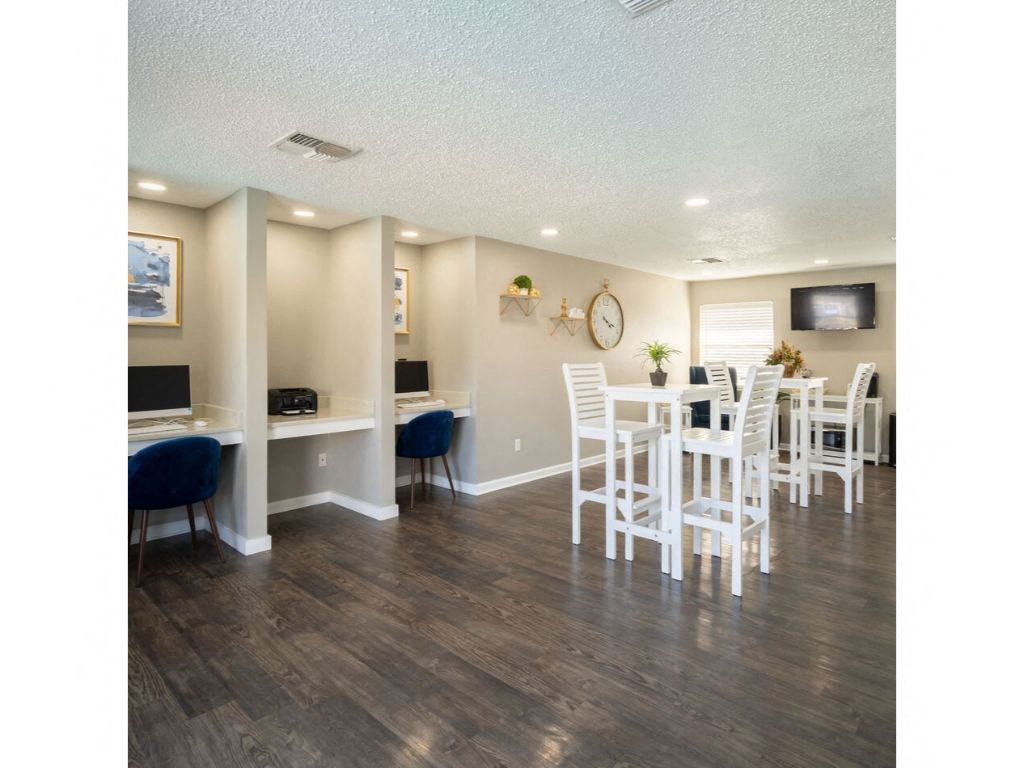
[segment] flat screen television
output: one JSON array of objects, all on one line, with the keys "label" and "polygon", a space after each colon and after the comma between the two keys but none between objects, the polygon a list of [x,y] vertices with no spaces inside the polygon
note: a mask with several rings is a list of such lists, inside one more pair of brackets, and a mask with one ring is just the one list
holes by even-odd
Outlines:
[{"label": "flat screen television", "polygon": [[875,311],[875,283],[869,283],[791,288],[791,330],[839,330],[872,329],[876,328]]}]

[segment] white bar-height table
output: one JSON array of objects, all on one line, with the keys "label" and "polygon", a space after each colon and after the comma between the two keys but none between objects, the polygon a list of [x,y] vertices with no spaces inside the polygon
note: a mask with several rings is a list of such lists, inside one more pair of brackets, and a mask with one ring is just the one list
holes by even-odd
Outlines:
[{"label": "white bar-height table", "polygon": [[[800,493],[800,506],[805,507],[809,506],[809,489],[810,485],[809,468],[810,449],[811,445],[810,432],[811,427],[809,418],[810,400],[814,397],[814,409],[823,408],[824,387],[828,377],[814,377],[808,378],[788,377],[781,380],[780,389],[792,392],[799,398],[798,410],[793,410],[791,401],[790,432],[789,448],[790,456],[787,474],[779,478],[790,484],[790,503],[795,503],[797,499],[797,487]],[[815,429],[817,444],[820,445],[823,438],[823,425],[819,421]],[[817,481],[820,489],[821,473],[817,472]]]},{"label": "white bar-height table", "polygon": [[[616,559],[616,533],[621,532],[672,545],[672,577],[678,580],[682,578],[681,560],[682,480],[682,405],[695,402],[710,401],[710,427],[717,436],[721,427],[719,386],[706,384],[668,384],[663,387],[655,387],[648,383],[636,384],[610,385],[599,387],[605,397],[606,441],[606,489],[616,489],[616,447],[615,426],[617,401],[647,403],[647,422],[657,423],[657,404],[667,404],[670,408],[670,459],[669,508],[674,521],[667,527],[663,519],[659,528],[648,527],[661,512],[655,511],[644,518],[631,522],[617,520],[618,497],[616,492],[606,493],[606,558]],[[678,541],[665,541],[672,532],[678,533]],[[662,571],[668,573],[668,564],[663,556]],[[648,455],[648,462],[657,461],[657,457]]]}]

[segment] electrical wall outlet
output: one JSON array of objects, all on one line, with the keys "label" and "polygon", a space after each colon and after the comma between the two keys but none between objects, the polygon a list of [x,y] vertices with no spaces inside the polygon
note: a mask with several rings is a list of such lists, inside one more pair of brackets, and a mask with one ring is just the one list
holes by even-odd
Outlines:
[{"label": "electrical wall outlet", "polygon": [[318,458],[318,467],[326,467],[328,463],[327,458],[327,453],[319,453]]},{"label": "electrical wall outlet", "polygon": [[521,439],[517,437],[514,441],[514,451],[518,452],[521,451]]}]

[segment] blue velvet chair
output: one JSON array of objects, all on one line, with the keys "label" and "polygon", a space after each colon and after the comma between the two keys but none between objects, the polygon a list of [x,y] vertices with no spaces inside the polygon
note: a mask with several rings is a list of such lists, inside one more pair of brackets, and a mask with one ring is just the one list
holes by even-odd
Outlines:
[{"label": "blue velvet chair", "polygon": [[455,492],[446,456],[450,446],[455,416],[450,409],[424,413],[412,419],[399,434],[396,445],[396,456],[412,459],[412,467],[410,501],[410,508],[414,508],[414,491],[416,479],[416,459],[420,460],[421,473],[424,484],[426,480],[426,472],[425,459],[441,456],[454,500]]},{"label": "blue velvet chair", "polygon": [[[710,428],[710,404],[706,401],[692,403],[691,425],[695,428]],[[706,369],[702,366],[690,366],[689,373],[690,384],[708,384]],[[738,403],[737,390],[737,375],[735,367],[729,366],[728,370],[732,384],[734,398]],[[729,429],[729,417],[724,415],[721,418],[721,427],[724,431]]]},{"label": "blue velvet chair", "polygon": [[210,501],[217,491],[221,450],[221,445],[214,438],[202,436],[191,436],[161,441],[139,451],[128,460],[129,544],[134,523],[135,510],[142,509],[136,587],[141,583],[144,552],[150,510],[187,506],[194,557],[197,548],[195,520],[192,505],[202,501],[220,560],[224,563],[224,555],[212,506]]}]

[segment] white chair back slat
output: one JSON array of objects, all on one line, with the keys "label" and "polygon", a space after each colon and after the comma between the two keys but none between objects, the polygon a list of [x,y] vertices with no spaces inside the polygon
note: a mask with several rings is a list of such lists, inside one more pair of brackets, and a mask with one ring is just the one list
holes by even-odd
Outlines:
[{"label": "white chair back slat", "polygon": [[707,362],[704,366],[708,383],[721,386],[719,396],[721,406],[731,406],[735,405],[735,398],[727,362],[722,361],[720,362]]},{"label": "white chair back slat", "polygon": [[858,363],[853,380],[850,385],[848,392],[847,405],[847,414],[850,424],[858,424],[863,418],[867,393],[876,367],[876,363]]},{"label": "white chair back slat", "polygon": [[774,366],[751,366],[748,370],[736,417],[734,438],[740,441],[739,449],[742,456],[757,453],[770,444],[773,413],[784,368],[780,365]]},{"label": "white chair back slat", "polygon": [[563,374],[567,390],[573,432],[575,433],[579,421],[604,417],[604,394],[597,388],[606,384],[606,373],[602,363],[588,363],[586,364],[562,364]]}]

